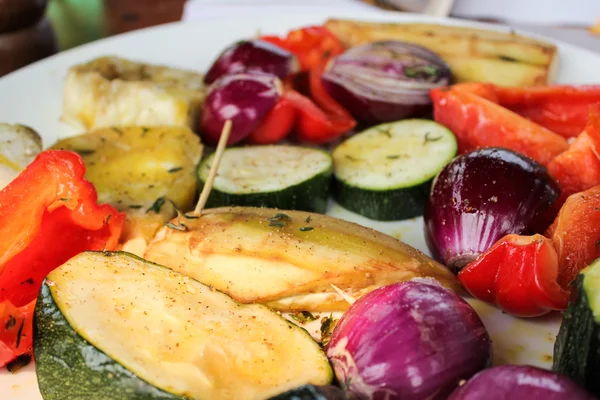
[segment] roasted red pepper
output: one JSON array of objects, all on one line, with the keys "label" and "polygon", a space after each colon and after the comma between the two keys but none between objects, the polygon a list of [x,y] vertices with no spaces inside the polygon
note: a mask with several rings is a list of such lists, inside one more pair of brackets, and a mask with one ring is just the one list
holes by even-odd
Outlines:
[{"label": "roasted red pepper", "polygon": [[253,144],[275,144],[287,137],[293,128],[297,118],[297,112],[296,108],[284,94],[275,106],[255,130],[248,136],[247,141]]},{"label": "roasted red pepper", "polygon": [[600,256],[600,186],[596,186],[588,190],[574,194],[568,197],[561,209],[556,219],[545,234],[552,239],[558,256],[560,266],[558,278],[558,283],[566,290],[580,271]]},{"label": "roasted red pepper", "polygon": [[294,105],[299,115],[295,129],[297,135],[300,140],[307,141],[313,143],[325,143],[333,140],[352,129],[356,126],[356,122],[345,110],[340,107],[338,111],[328,114],[317,106],[307,97],[295,91],[291,90],[284,95],[290,103]]},{"label": "roasted red pepper", "polygon": [[508,148],[526,155],[545,165],[549,164],[554,157],[568,149],[568,143],[565,138],[489,100],[490,95],[481,96],[484,92],[464,90],[469,86],[464,85],[461,87],[449,87],[434,89],[430,92],[434,106],[434,119],[449,128],[456,136],[461,154],[478,148],[491,146]]},{"label": "roasted red pepper", "polygon": [[560,310],[565,309],[568,303],[569,293],[561,288],[557,282],[557,278],[559,266],[558,257],[551,240],[541,235],[522,236],[510,234],[501,239],[477,259],[459,272],[458,278],[467,290],[474,296],[484,301],[496,304],[500,309],[512,315],[524,317],[532,317],[545,314],[552,310]]},{"label": "roasted red pepper", "polygon": [[499,104],[554,132],[566,137],[577,137],[585,127],[587,123],[590,107],[600,103],[600,85],[583,85],[575,86],[557,85],[557,86],[522,88],[495,87],[496,96]]},{"label": "roasted red pepper", "polygon": [[298,59],[301,66],[302,70],[307,71],[313,68],[323,65],[331,58],[341,54],[345,49],[341,42],[333,33],[323,26],[310,26],[294,30],[289,32],[285,38],[281,38],[276,36],[263,36],[259,39],[270,42],[295,54]]},{"label": "roasted red pepper", "polygon": [[[126,216],[107,204],[97,205],[97,192],[92,184],[84,179],[85,167],[80,156],[72,151],[48,150],[43,152],[16,178],[0,192],[0,304],[3,304],[0,324],[9,325],[17,313],[25,319],[26,332],[30,332],[31,321],[27,309],[36,298],[43,280],[49,272],[58,267],[75,255],[85,250],[112,250],[116,248]],[[31,349],[31,335],[23,338],[22,329],[5,330],[2,337],[4,346],[0,350],[0,366]]]},{"label": "roasted red pepper", "polygon": [[575,193],[584,191],[600,184],[600,112],[599,107],[593,106],[591,110],[585,129],[570,146],[568,150],[559,155],[548,165],[548,169],[551,174],[556,180],[561,188],[561,199],[557,202],[557,206],[562,205],[568,196]]},{"label": "roasted red pepper", "polygon": [[491,101],[522,116],[551,131],[567,138],[576,137],[582,132],[586,125],[591,107],[600,103],[600,85],[561,85],[523,88],[498,86],[487,83],[462,83],[451,86],[452,88],[469,92]]},{"label": "roasted red pepper", "polygon": [[[288,131],[295,131],[298,139],[313,143],[325,143],[333,140],[357,126],[355,119],[326,92],[321,82],[321,76],[327,62],[344,51],[343,45],[329,30],[321,26],[311,26],[289,32],[286,38],[281,38],[273,36],[262,36],[261,40],[266,40],[295,54],[301,65],[302,70],[308,77],[310,98],[302,94],[290,85],[287,86],[280,102],[283,108],[289,105],[295,109],[295,126]],[[256,132],[252,134],[249,140],[252,143],[276,143],[275,138],[282,138],[286,136],[283,128],[289,126],[290,114],[274,110],[272,118],[268,118]],[[281,118],[281,123],[276,123],[275,118]],[[276,117],[276,113],[283,114],[283,117]]]},{"label": "roasted red pepper", "polygon": [[0,303],[0,314],[1,318],[0,325],[0,367],[5,365],[22,355],[31,354],[32,350],[33,330],[33,317],[36,301],[35,299],[26,305],[21,307],[16,307],[7,301]]}]

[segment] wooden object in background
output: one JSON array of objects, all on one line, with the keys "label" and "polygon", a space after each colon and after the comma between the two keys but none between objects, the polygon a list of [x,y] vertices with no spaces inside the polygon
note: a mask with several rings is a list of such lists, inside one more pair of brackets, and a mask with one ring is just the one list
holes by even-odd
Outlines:
[{"label": "wooden object in background", "polygon": [[47,0],[0,0],[0,33],[8,32],[31,26],[37,23],[43,17],[47,4]]},{"label": "wooden object in background", "polygon": [[48,0],[0,0],[0,77],[17,69],[58,52],[55,34],[49,21],[43,17]]},{"label": "wooden object in background", "polygon": [[183,15],[183,11],[186,0],[104,0],[105,6],[105,15],[107,19],[108,33],[112,35],[152,26],[170,22],[179,21]]}]

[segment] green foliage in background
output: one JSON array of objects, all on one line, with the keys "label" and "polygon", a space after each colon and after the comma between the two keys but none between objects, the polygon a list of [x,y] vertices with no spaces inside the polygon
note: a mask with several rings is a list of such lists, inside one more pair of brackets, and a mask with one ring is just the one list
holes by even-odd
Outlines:
[{"label": "green foliage in background", "polygon": [[47,15],[52,22],[59,44],[60,50],[65,50],[101,38],[105,35],[103,0],[50,0],[47,11]]}]

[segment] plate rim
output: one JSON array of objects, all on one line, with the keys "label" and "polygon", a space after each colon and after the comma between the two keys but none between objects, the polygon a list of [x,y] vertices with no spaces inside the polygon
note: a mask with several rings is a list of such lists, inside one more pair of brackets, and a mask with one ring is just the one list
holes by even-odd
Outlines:
[{"label": "plate rim", "polygon": [[[371,12],[344,11],[334,14],[326,13],[316,10],[311,12],[293,14],[295,17],[333,18],[353,19],[371,22],[390,22],[395,23],[422,22],[437,23],[449,26],[463,26],[507,33],[513,32],[519,35],[548,42],[558,47],[559,53],[559,73],[561,65],[561,50],[584,52],[585,56],[600,59],[600,52],[595,52],[587,48],[561,40],[548,37],[542,34],[531,32],[521,28],[515,28],[503,23],[494,23],[449,17],[436,17],[423,14],[383,11],[375,10]],[[73,57],[80,53],[91,51],[95,48],[100,49],[110,44],[124,40],[134,40],[139,37],[142,42],[144,36],[158,33],[162,31],[176,30],[202,23],[210,23],[214,24],[224,21],[230,22],[239,21],[246,23],[255,23],[244,16],[238,15],[237,16],[217,17],[206,19],[183,20],[157,25],[98,39],[60,52],[32,63],[0,77],[0,89],[7,82],[38,71],[42,72],[45,67]],[[269,18],[285,17],[289,15],[281,11],[263,13],[260,18],[265,18],[268,14]]]}]

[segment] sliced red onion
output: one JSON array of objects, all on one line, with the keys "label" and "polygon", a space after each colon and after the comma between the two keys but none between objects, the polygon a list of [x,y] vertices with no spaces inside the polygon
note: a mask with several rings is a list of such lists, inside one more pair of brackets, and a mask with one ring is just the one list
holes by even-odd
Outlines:
[{"label": "sliced red onion", "polygon": [[484,370],[476,375],[452,393],[448,400],[496,400],[515,399],[538,400],[592,400],[596,398],[579,386],[575,382],[566,376],[536,367],[525,365],[503,365]]},{"label": "sliced red onion", "polygon": [[300,68],[298,60],[294,54],[275,45],[265,41],[259,40],[247,40],[234,43],[222,52],[209,69],[204,78],[205,84],[210,84],[225,75],[234,73],[253,72],[263,72],[275,75],[282,79],[291,74],[298,72]]},{"label": "sliced red onion", "polygon": [[359,399],[417,400],[426,399],[445,399],[450,392],[456,388],[461,380],[467,379],[491,363],[491,342],[483,323],[471,306],[456,294],[446,289],[430,278],[419,278],[379,288],[358,299],[341,318],[333,332],[326,350],[338,380],[352,395]]},{"label": "sliced red onion", "polygon": [[529,158],[516,152],[502,148],[483,148],[461,155],[443,169],[434,180],[424,214],[426,242],[434,257],[456,272],[483,253],[502,237],[508,234],[532,234],[530,230],[538,221],[537,217],[547,210],[559,196],[561,191],[544,166]]},{"label": "sliced red onion", "polygon": [[200,121],[200,131],[203,140],[210,144],[217,144],[223,127],[227,120],[232,120],[232,128],[228,142],[229,145],[237,143],[249,135],[278,102],[282,92],[282,84],[275,75],[255,72],[226,75],[213,83],[210,87],[203,106]]},{"label": "sliced red onion", "polygon": [[420,46],[397,41],[382,41],[351,48],[330,62],[322,77],[323,84],[327,92],[356,118],[368,124],[388,122],[421,115],[431,110],[430,90],[436,87],[448,85],[451,81],[451,70],[443,59],[436,54]]}]

